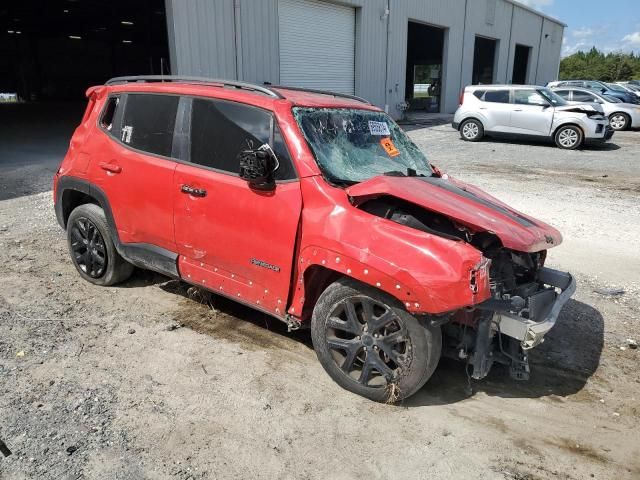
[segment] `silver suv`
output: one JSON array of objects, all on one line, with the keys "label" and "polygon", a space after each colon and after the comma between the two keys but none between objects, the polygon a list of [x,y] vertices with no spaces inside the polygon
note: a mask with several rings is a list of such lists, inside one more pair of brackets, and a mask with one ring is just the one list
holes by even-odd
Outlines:
[{"label": "silver suv", "polygon": [[463,141],[479,141],[484,135],[501,136],[510,136],[553,139],[559,148],[568,149],[576,149],[585,144],[602,143],[610,140],[613,134],[600,106],[591,104],[571,104],[547,88],[538,86],[488,85],[467,86],[461,96],[460,105],[455,114],[452,127],[459,131]]}]

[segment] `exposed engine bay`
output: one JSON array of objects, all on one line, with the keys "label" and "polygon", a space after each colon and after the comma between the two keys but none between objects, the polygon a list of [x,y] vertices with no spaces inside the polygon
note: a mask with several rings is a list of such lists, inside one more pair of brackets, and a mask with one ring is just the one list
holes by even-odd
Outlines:
[{"label": "exposed engine bay", "polygon": [[452,240],[465,242],[477,248],[490,263],[489,274],[491,298],[481,303],[462,310],[455,311],[429,321],[442,325],[443,337],[443,355],[467,362],[472,379],[480,379],[486,377],[495,362],[507,365],[513,378],[526,381],[529,377],[527,350],[542,343],[544,335],[554,325],[561,308],[575,290],[575,282],[569,274],[544,267],[546,250],[530,253],[517,251],[506,248],[495,234],[483,231],[475,231],[443,215],[391,196],[382,196],[363,203],[358,207],[369,213],[418,230]]}]

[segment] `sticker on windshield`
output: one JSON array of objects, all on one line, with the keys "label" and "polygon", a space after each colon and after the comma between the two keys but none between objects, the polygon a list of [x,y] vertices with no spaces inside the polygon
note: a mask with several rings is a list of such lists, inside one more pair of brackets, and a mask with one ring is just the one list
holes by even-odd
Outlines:
[{"label": "sticker on windshield", "polygon": [[391,139],[392,138],[383,138],[380,142],[381,145],[389,157],[395,157],[401,154],[400,153],[400,152],[393,143]]},{"label": "sticker on windshield", "polygon": [[385,122],[372,121],[368,121],[368,124],[371,135],[378,136],[390,136],[391,134],[388,124]]}]

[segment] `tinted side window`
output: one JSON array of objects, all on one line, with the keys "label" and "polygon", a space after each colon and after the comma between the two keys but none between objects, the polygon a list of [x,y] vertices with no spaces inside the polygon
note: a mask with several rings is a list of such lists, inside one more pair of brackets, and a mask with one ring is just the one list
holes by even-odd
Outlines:
[{"label": "tinted side window", "polygon": [[586,92],[574,91],[573,94],[573,101],[584,102],[595,102],[598,100],[595,96],[591,94]]},{"label": "tinted side window", "polygon": [[478,99],[482,99],[482,97],[485,93],[485,90],[475,90],[473,93],[473,95],[477,97]]},{"label": "tinted side window", "polygon": [[179,96],[148,94],[128,94],[126,102],[120,137],[123,142],[137,149],[164,156],[171,156],[173,137]]},{"label": "tinted side window", "polygon": [[488,102],[497,103],[510,103],[509,94],[509,90],[492,90],[485,93],[484,101]]},{"label": "tinted side window", "polygon": [[[243,150],[251,148],[257,148],[266,143],[270,144],[279,160],[280,167],[276,173],[276,179],[281,180],[295,178],[292,164],[281,134],[270,113],[255,107],[232,102],[202,99],[194,99],[192,106],[191,133],[191,162],[237,175],[239,171],[238,154]],[[271,142],[272,127],[275,131]]]},{"label": "tinted side window", "polygon": [[549,102],[544,99],[537,91],[533,90],[514,90],[514,104],[525,105],[540,106],[549,105]]},{"label": "tinted side window", "polygon": [[554,90],[555,93],[563,98],[567,100],[569,100],[570,90]]},{"label": "tinted side window", "polygon": [[107,101],[100,118],[100,126],[107,131],[115,135],[118,135],[114,128],[114,123],[116,116],[116,111],[120,103],[120,97],[109,97]]}]

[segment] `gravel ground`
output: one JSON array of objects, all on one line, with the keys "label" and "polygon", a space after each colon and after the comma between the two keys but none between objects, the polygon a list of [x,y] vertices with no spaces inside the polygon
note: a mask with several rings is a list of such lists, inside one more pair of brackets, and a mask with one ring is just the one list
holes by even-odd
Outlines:
[{"label": "gravel ground", "polygon": [[[632,479],[640,477],[640,380],[637,369],[640,351],[627,347],[627,337],[638,340],[640,267],[637,239],[640,235],[640,131],[616,134],[610,147],[566,153],[545,144],[499,142],[463,143],[448,125],[425,128],[406,127],[435,164],[452,175],[477,184],[501,199],[560,228],[566,241],[550,253],[549,264],[575,273],[580,286],[545,343],[532,354],[532,381],[515,383],[497,368],[485,381],[474,382],[472,396],[465,394],[466,378],[462,364],[442,361],[432,380],[416,395],[399,406],[375,404],[338,388],[318,365],[307,333],[290,334],[276,321],[217,297],[210,297],[153,273],[139,272],[119,287],[99,288],[81,280],[68,259],[64,234],[55,222],[48,183],[66,143],[51,136],[49,153],[40,160],[19,161],[39,149],[21,134],[17,143],[0,122],[0,279],[4,287],[0,292],[0,438],[14,454],[0,459],[0,479],[53,479],[366,478],[585,479]],[[601,295],[594,290],[616,287],[626,292],[619,296]]]}]

